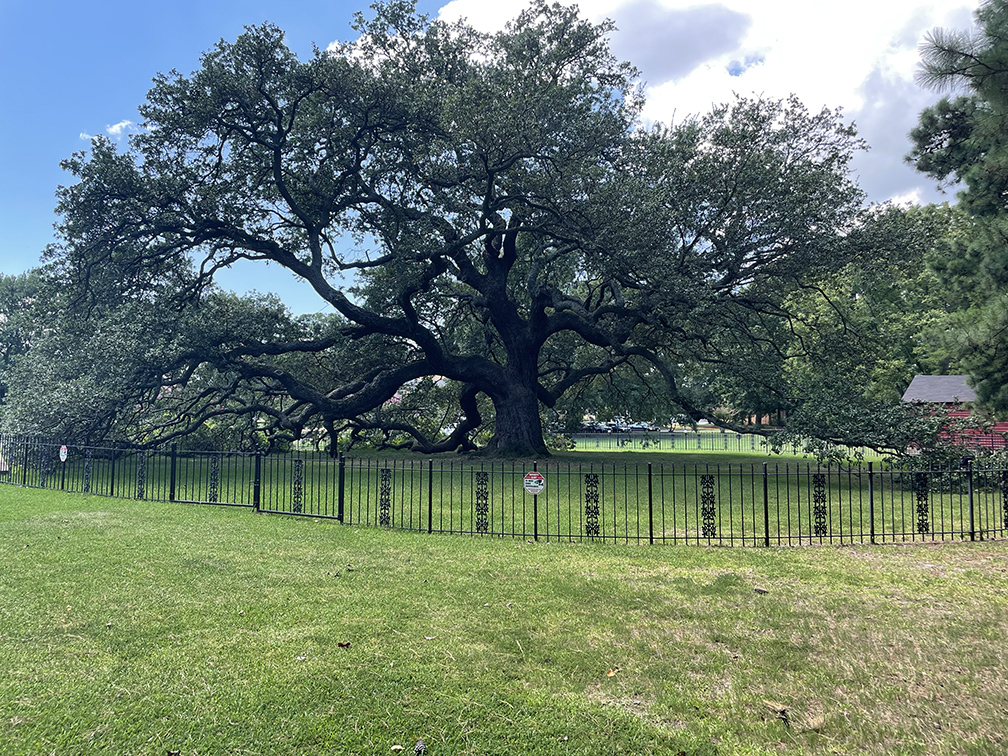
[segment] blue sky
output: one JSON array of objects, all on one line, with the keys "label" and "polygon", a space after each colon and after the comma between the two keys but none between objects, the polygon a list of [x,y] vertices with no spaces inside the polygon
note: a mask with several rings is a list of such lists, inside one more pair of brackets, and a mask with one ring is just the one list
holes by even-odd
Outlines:
[{"label": "blue sky", "polygon": [[[937,98],[933,93],[921,92],[911,80],[919,38],[934,25],[968,27],[977,0],[853,0],[819,5],[802,0],[585,0],[579,5],[590,18],[613,17],[620,29],[612,40],[614,51],[638,64],[647,83],[648,119],[668,121],[729,98],[732,92],[780,97],[795,91],[811,109],[842,106],[874,148],[855,165],[862,184],[872,201],[940,199],[928,182],[901,163],[908,146],[905,136],[920,109]],[[65,179],[58,162],[88,145],[86,135],[108,133],[124,139],[129,127],[116,125],[139,120],[137,112],[155,74],[176,69],[186,74],[199,66],[199,55],[221,38],[232,40],[248,25],[271,21],[286,31],[288,45],[302,58],[338,39],[350,39],[352,14],[367,7],[361,2],[263,2],[259,0],[157,3],[137,2],[66,3],[43,0],[0,0],[0,273],[19,273],[37,265],[42,251],[53,239],[54,191]],[[481,28],[494,29],[518,12],[525,0],[451,0],[419,0],[421,11],[452,18],[464,15]],[[318,310],[318,300],[283,271],[236,271],[223,283],[237,289],[275,290],[296,313]]]}]

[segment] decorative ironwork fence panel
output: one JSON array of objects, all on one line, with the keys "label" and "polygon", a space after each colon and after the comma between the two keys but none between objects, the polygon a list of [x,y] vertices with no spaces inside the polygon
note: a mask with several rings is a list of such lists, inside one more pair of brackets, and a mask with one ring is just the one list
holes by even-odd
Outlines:
[{"label": "decorative ironwork fence panel", "polygon": [[827,523],[827,509],[826,476],[818,472],[812,475],[813,489],[813,532],[815,536],[820,539],[826,538],[829,534]]},{"label": "decorative ironwork fence panel", "polygon": [[298,459],[292,462],[293,472],[291,499],[291,512],[298,514],[303,513],[303,505],[302,501],[303,497],[304,471],[304,460]]},{"label": "decorative ironwork fence panel", "polygon": [[913,474],[914,482],[914,491],[916,503],[916,528],[918,533],[922,534],[926,534],[930,532],[930,526],[929,517],[930,513],[929,500],[929,495],[930,483],[928,474],[925,472],[917,472]]},{"label": "decorative ironwork fence panel", "polygon": [[209,458],[209,467],[207,491],[208,502],[215,503],[219,502],[220,460],[220,456],[214,455]]},{"label": "decorative ironwork fence panel", "polygon": [[716,523],[717,509],[717,500],[715,494],[715,475],[707,473],[701,476],[701,502],[702,534],[704,538],[709,539],[715,538],[717,533]]},{"label": "decorative ironwork fence panel", "polygon": [[585,487],[585,534],[592,539],[601,535],[600,524],[600,509],[599,474],[590,471],[584,475]]},{"label": "decorative ironwork fence panel", "polygon": [[475,528],[477,533],[487,533],[489,529],[489,474],[485,471],[481,470],[475,472],[475,500],[474,504],[475,512]]},{"label": "decorative ironwork fence panel", "polygon": [[391,525],[391,483],[392,477],[390,469],[386,467],[381,469],[380,474],[380,504],[379,525],[387,527]]},{"label": "decorative ironwork fence panel", "polygon": [[144,500],[146,493],[146,473],[147,455],[145,451],[141,450],[137,455],[137,466],[135,479],[136,481],[136,489],[135,498],[138,500]]}]

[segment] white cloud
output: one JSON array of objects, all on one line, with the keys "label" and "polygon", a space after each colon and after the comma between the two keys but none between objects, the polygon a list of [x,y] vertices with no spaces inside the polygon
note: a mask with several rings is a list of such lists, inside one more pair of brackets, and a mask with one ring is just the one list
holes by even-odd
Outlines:
[{"label": "white cloud", "polygon": [[120,140],[122,136],[132,130],[134,126],[133,122],[129,120],[124,120],[110,126],[106,126],[106,133],[110,136]]},{"label": "white cloud", "polygon": [[[624,29],[613,34],[612,47],[643,69],[648,85],[644,119],[665,122],[708,111],[713,104],[731,100],[735,94],[781,98],[794,92],[810,110],[843,108],[846,117],[864,125],[862,132],[874,149],[858,159],[856,169],[871,200],[882,201],[893,197],[935,199],[929,181],[904,164],[901,156],[910,149],[906,134],[920,109],[938,98],[913,84],[913,73],[919,59],[917,47],[926,32],[935,27],[967,28],[979,0],[849,0],[845,3],[812,3],[804,0],[587,0],[578,3],[584,15],[596,21],[610,16]],[[453,0],[442,7],[438,16],[449,21],[464,17],[484,31],[497,30],[529,4],[523,0]],[[674,26],[684,19],[693,21],[696,34],[709,44],[698,46]],[[668,34],[646,27],[646,23],[669,24]],[[725,19],[725,28],[710,27],[711,19]]]},{"label": "white cloud", "polygon": [[904,194],[895,195],[891,198],[891,202],[896,205],[904,207],[921,204],[923,201],[922,193],[918,190],[913,190]]},{"label": "white cloud", "polygon": [[618,30],[611,38],[611,49],[617,57],[631,59],[641,72],[644,81],[661,83],[685,75],[702,63],[737,51],[751,23],[751,18],[747,15],[730,9],[719,3],[682,9],[664,7],[658,0],[631,0],[611,14]]},{"label": "white cloud", "polygon": [[79,137],[81,140],[90,141],[93,139],[93,136],[85,132],[80,132]]}]

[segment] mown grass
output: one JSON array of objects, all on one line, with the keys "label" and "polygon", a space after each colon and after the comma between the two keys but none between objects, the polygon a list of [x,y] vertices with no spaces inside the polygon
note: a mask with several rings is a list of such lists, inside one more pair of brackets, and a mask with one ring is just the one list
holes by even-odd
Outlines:
[{"label": "mown grass", "polygon": [[332,521],[253,514],[246,510],[129,501],[2,487],[0,499],[0,751],[6,754],[77,753],[186,754],[381,754],[424,737],[430,754],[831,754],[835,753],[986,754],[1005,751],[1008,665],[1002,650],[1008,626],[1007,543],[787,549],[640,548],[445,537],[342,526]]}]

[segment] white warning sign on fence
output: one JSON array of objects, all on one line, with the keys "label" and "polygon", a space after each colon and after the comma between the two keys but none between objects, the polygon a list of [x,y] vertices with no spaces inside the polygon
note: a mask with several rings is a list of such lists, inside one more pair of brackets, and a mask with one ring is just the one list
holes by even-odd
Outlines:
[{"label": "white warning sign on fence", "polygon": [[545,479],[543,475],[536,471],[527,473],[524,477],[524,489],[529,493],[535,496],[541,493],[545,487]]}]

